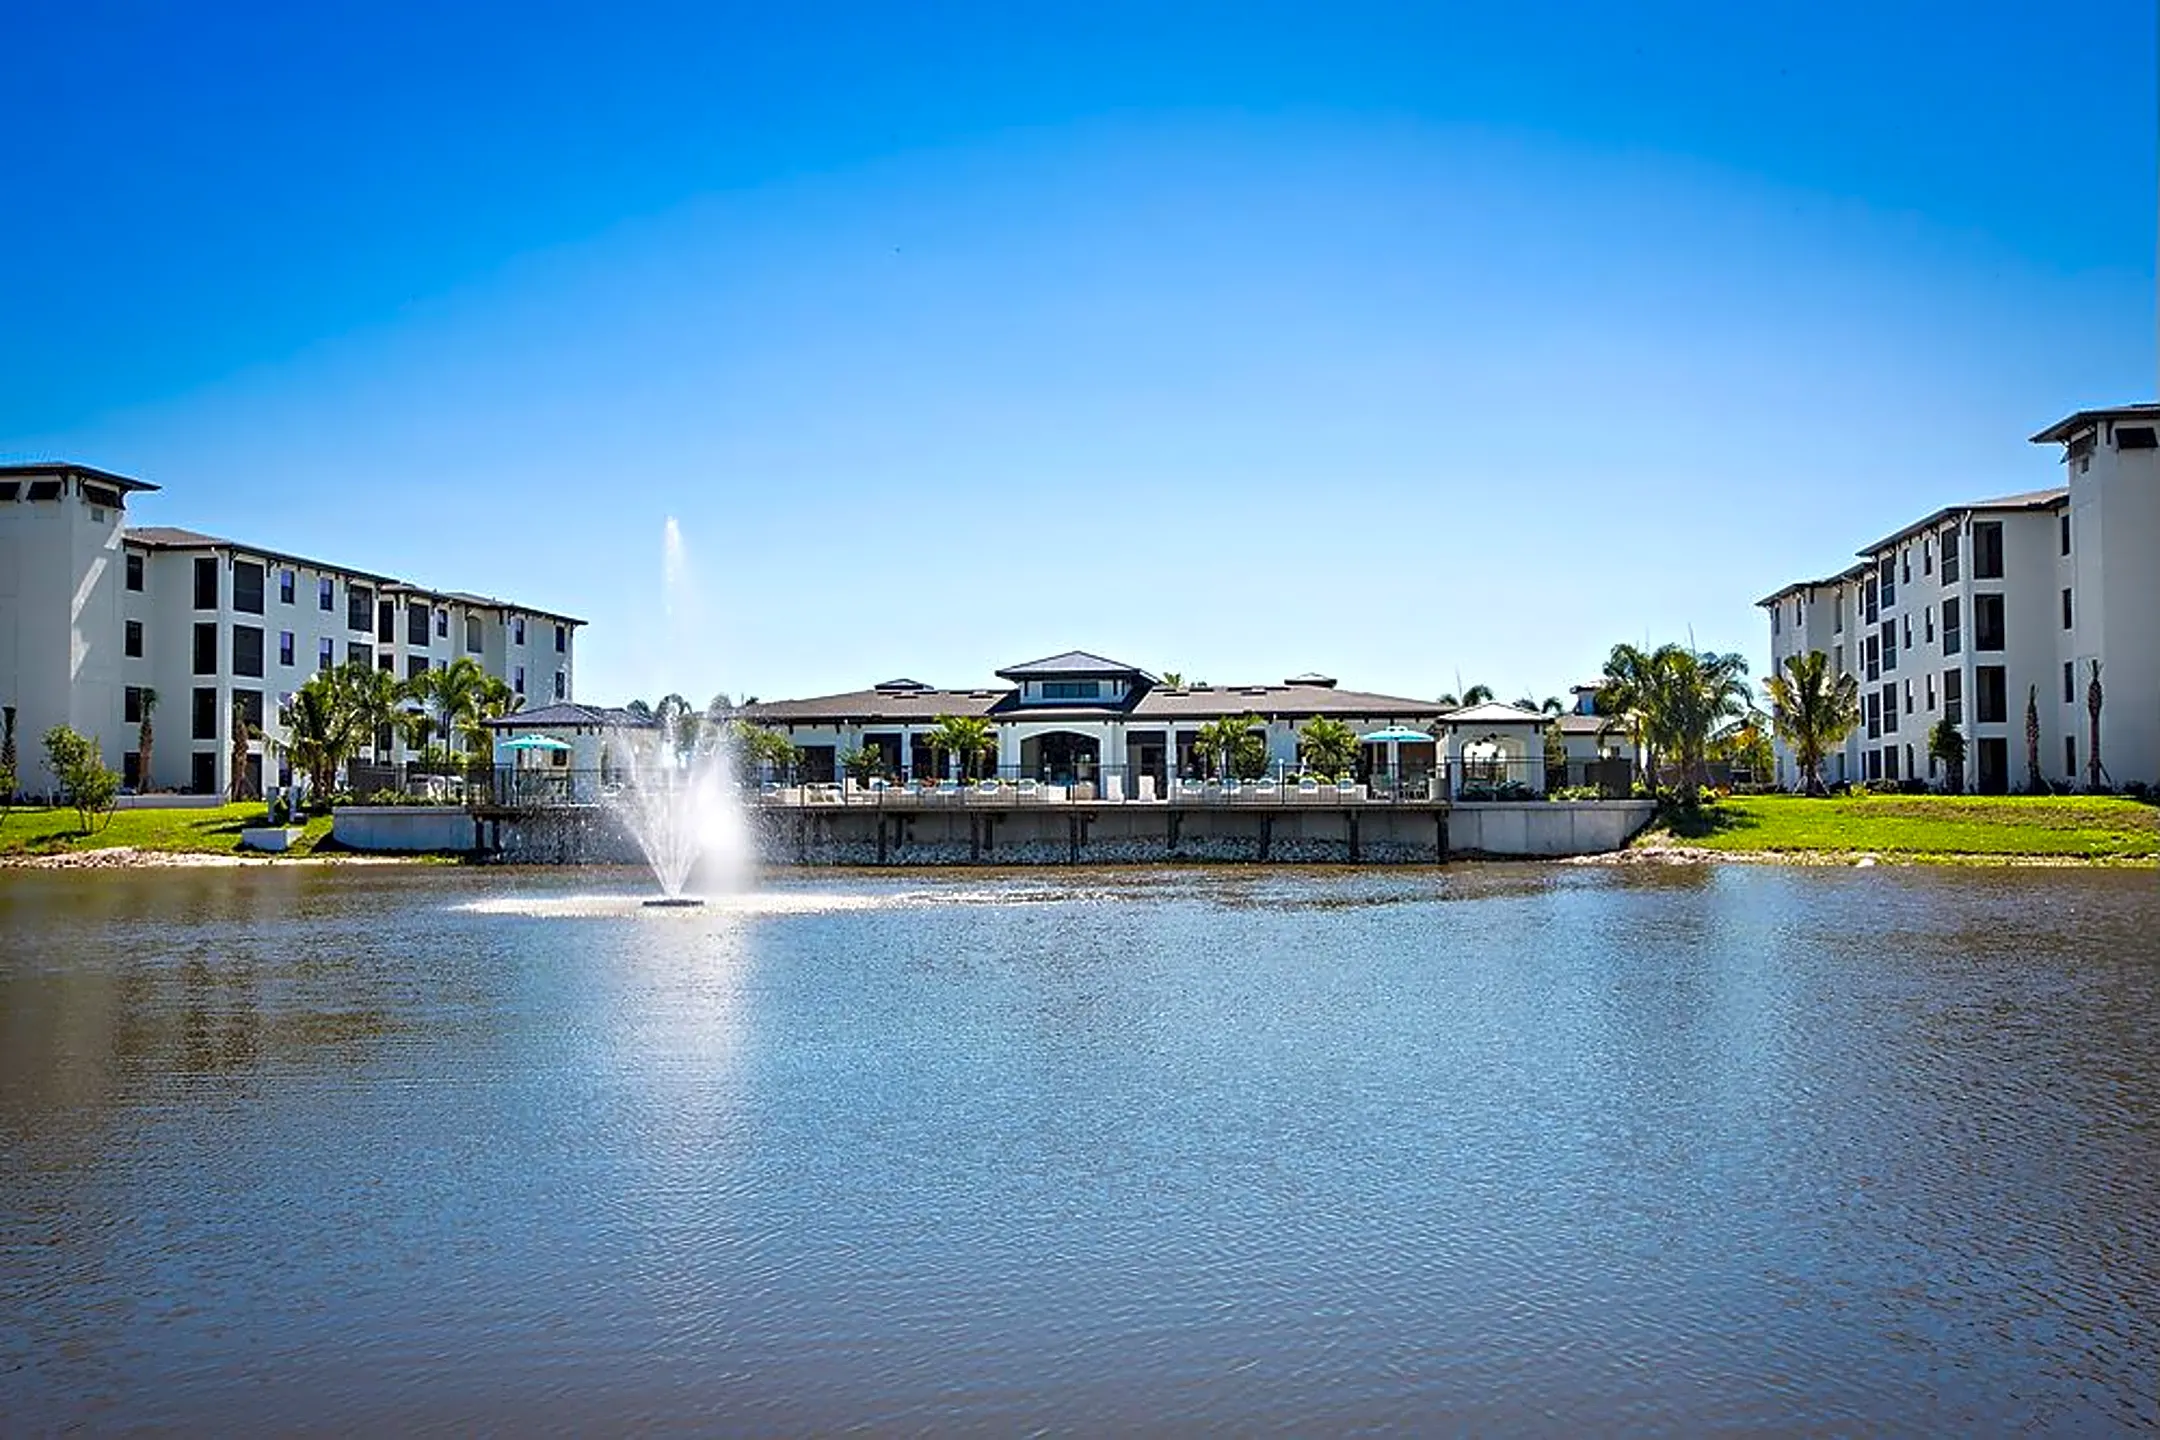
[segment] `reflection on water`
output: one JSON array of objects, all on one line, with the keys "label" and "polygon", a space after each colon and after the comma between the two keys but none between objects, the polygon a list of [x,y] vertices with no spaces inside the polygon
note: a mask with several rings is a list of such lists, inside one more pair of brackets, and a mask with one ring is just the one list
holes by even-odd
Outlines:
[{"label": "reflection on water", "polygon": [[1213,870],[797,877],[702,912],[648,912],[634,877],[447,870],[0,874],[0,1406],[8,1429],[348,1425],[801,1433],[837,1429],[1504,1429],[2121,1429],[2160,1424],[2152,1282],[2160,1270],[2160,1003],[2155,988],[2160,892],[2149,873],[1493,868],[1430,871]]}]

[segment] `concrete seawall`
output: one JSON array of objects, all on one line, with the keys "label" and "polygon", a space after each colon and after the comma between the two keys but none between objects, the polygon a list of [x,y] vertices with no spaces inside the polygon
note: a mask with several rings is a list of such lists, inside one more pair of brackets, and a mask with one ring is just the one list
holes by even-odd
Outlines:
[{"label": "concrete seawall", "polygon": [[[762,807],[750,816],[761,862],[771,865],[903,866],[1141,864],[1175,861],[1332,864],[1413,864],[1468,857],[1553,858],[1617,850],[1650,821],[1655,809],[1648,801],[1496,803],[1445,807],[1197,807],[1153,805],[1062,805],[991,810],[970,808]],[[508,818],[479,819],[457,807],[346,807],[337,812],[333,836],[353,849],[406,853],[456,851],[527,863],[641,863],[641,853],[616,816],[598,807],[567,807]]]}]

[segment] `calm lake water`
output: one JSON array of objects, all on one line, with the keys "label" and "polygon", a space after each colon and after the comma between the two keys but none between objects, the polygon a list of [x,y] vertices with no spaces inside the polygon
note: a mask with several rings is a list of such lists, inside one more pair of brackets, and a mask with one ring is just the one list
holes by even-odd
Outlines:
[{"label": "calm lake water", "polygon": [[841,875],[783,879],[746,904],[686,914],[639,910],[629,874],[428,869],[0,875],[0,1428],[697,1430],[728,1432],[1342,1429],[2104,1431],[2160,1426],[2160,881],[2150,872],[1523,868],[1428,871]]}]

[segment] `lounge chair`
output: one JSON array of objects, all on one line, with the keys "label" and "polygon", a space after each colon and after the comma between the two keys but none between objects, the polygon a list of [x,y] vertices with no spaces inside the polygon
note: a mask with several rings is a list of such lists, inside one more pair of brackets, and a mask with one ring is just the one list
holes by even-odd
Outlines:
[{"label": "lounge chair", "polygon": [[1041,787],[1038,781],[1033,779],[1021,779],[1016,785],[1017,798],[1022,801],[1035,801],[1041,798]]}]

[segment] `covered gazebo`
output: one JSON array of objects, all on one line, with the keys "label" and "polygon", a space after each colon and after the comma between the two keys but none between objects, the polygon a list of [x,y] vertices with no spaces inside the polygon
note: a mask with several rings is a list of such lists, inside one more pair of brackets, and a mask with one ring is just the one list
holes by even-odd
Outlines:
[{"label": "covered gazebo", "polygon": [[1552,718],[1545,714],[1498,702],[1485,702],[1441,714],[1452,798],[1477,800],[1540,796],[1545,793],[1544,733]]},{"label": "covered gazebo", "polygon": [[[1437,767],[1438,743],[1434,734],[1404,726],[1391,726],[1359,736],[1359,742],[1366,750],[1366,772],[1380,788],[1402,788],[1407,778],[1419,783],[1426,782]],[[1412,765],[1412,775],[1406,778],[1404,746],[1413,747],[1408,758]],[[1384,756],[1384,765],[1374,762]]]}]

